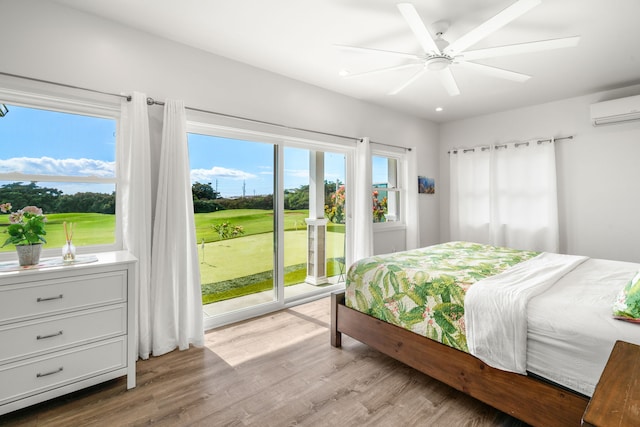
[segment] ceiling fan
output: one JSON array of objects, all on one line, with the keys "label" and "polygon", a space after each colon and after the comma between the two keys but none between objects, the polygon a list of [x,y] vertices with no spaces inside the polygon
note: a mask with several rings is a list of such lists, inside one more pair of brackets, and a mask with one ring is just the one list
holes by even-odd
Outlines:
[{"label": "ceiling fan", "polygon": [[347,50],[388,55],[412,60],[411,62],[395,66],[383,68],[345,76],[349,78],[419,66],[422,67],[405,82],[388,93],[394,95],[400,92],[425,74],[433,72],[450,96],[460,95],[460,91],[451,70],[451,66],[462,67],[510,80],[521,82],[528,80],[531,76],[516,72],[469,61],[488,58],[569,47],[577,45],[579,36],[507,45],[467,51],[466,49],[496,31],[541,3],[542,0],[518,0],[488,20],[451,43],[442,38],[450,25],[447,21],[437,21],[432,26],[435,35],[435,39],[423,22],[413,5],[409,3],[398,3],[397,7],[425,52],[417,54],[344,45],[335,46]]}]

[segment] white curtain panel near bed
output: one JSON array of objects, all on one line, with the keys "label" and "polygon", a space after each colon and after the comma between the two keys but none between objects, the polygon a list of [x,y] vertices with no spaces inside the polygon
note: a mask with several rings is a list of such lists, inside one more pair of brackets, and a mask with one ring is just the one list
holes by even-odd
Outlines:
[{"label": "white curtain panel near bed", "polygon": [[151,192],[150,141],[148,108],[145,95],[134,91],[129,102],[123,99],[121,106],[121,116],[119,128],[119,149],[117,150],[120,182],[117,191],[117,204],[121,219],[123,238],[123,247],[138,259],[137,268],[136,293],[138,303],[136,320],[138,355],[143,359],[147,359],[151,353],[150,306],[151,246],[152,224],[152,203]]},{"label": "white curtain panel near bed", "polygon": [[559,252],[559,241],[555,149],[555,141],[543,142],[534,141],[468,149],[460,149],[450,152],[450,231],[452,240],[463,240],[522,249],[552,252]]}]

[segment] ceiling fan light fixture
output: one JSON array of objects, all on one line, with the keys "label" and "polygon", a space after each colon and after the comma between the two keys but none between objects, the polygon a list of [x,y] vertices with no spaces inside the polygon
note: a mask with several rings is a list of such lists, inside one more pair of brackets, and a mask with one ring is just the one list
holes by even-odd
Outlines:
[{"label": "ceiling fan light fixture", "polygon": [[428,70],[433,71],[439,71],[447,68],[452,62],[452,58],[442,55],[444,56],[435,56],[429,57],[426,61],[425,65]]}]

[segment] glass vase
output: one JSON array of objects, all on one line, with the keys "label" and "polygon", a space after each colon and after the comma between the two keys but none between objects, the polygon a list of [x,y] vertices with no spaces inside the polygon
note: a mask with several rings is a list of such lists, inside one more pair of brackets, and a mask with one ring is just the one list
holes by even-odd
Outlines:
[{"label": "glass vase", "polygon": [[75,260],[76,254],[76,249],[71,240],[68,240],[62,248],[62,257],[64,262],[72,262]]}]

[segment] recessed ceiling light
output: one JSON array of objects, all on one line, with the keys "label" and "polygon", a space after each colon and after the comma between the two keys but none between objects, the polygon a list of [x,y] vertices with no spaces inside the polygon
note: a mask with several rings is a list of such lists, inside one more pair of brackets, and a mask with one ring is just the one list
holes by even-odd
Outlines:
[{"label": "recessed ceiling light", "polygon": [[444,110],[443,109],[442,107],[436,107],[435,110],[436,112],[440,112]]},{"label": "recessed ceiling light", "polygon": [[347,70],[345,69],[341,69],[343,70],[340,70],[338,74],[343,77],[345,77],[349,75],[351,73]]}]

